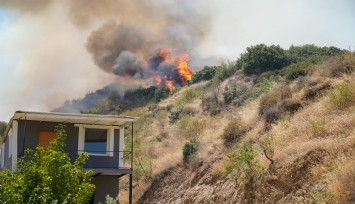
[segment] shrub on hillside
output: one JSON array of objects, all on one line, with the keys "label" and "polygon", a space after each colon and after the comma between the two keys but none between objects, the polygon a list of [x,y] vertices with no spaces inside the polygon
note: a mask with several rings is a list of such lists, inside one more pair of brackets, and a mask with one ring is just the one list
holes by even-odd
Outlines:
[{"label": "shrub on hillside", "polygon": [[183,106],[181,106],[176,109],[170,112],[169,118],[169,122],[173,124],[174,123],[179,119],[180,114],[183,110]]},{"label": "shrub on hillside", "polygon": [[183,146],[183,160],[186,164],[189,161],[190,157],[196,153],[198,151],[199,147],[199,143],[197,139],[195,138],[192,139]]},{"label": "shrub on hillside", "polygon": [[300,76],[305,76],[307,73],[311,65],[313,65],[325,59],[324,57],[318,56],[312,56],[303,60],[290,65],[286,67],[281,70],[281,75],[286,76],[284,77],[288,80],[292,80],[297,78]]},{"label": "shrub on hillside", "polygon": [[267,124],[273,123],[277,121],[283,114],[287,112],[292,113],[290,114],[295,113],[298,109],[302,107],[301,103],[297,101],[291,99],[292,93],[290,87],[287,85],[282,85],[277,88],[264,94],[260,100],[259,111],[259,113],[263,118]]},{"label": "shrub on hillside", "polygon": [[185,103],[191,102],[195,99],[199,97],[201,95],[200,90],[194,88],[191,88],[187,89],[183,92],[178,100],[177,100],[176,104],[181,106],[182,105],[187,104]]},{"label": "shrub on hillside", "polygon": [[255,46],[247,47],[246,52],[241,55],[237,62],[237,66],[241,67],[246,75],[255,74],[259,75],[264,72],[274,70],[276,70],[288,65],[290,62],[286,51],[279,46],[274,45],[268,46],[264,44],[259,44]]},{"label": "shrub on hillside", "polygon": [[192,77],[191,83],[196,83],[205,80],[211,80],[214,76],[216,71],[216,67],[214,66],[205,66],[202,70],[195,72]]},{"label": "shrub on hillside", "polygon": [[213,78],[212,79],[212,83],[217,84],[221,83],[222,82],[226,79],[231,76],[236,72],[237,68],[236,63],[234,62],[229,62],[227,63],[222,63],[220,66],[216,67],[216,71]]},{"label": "shrub on hillside", "polygon": [[224,145],[227,147],[230,147],[238,141],[239,141],[245,132],[245,128],[241,120],[239,119],[234,119],[236,118],[232,119],[224,129],[223,132],[222,137],[224,141]]},{"label": "shrub on hillside", "polygon": [[154,95],[153,100],[155,102],[159,102],[164,99],[168,97],[169,95],[169,89],[168,89],[165,87],[161,87],[159,88],[154,91]]},{"label": "shrub on hillside", "polygon": [[310,57],[333,56],[340,55],[338,54],[342,54],[346,51],[332,46],[330,47],[320,47],[313,44],[305,44],[307,45],[295,46],[293,45],[289,47],[288,54],[292,62],[296,62],[301,61]]},{"label": "shrub on hillside", "polygon": [[230,104],[233,100],[234,99],[236,98],[241,91],[237,89],[237,88],[234,84],[230,89],[227,85],[224,89],[223,96],[225,104]]},{"label": "shrub on hillside", "polygon": [[188,116],[184,116],[186,117],[181,118],[178,123],[178,130],[179,134],[187,138],[199,138],[205,128],[206,123],[204,122],[206,121],[195,118],[192,118]]},{"label": "shrub on hillside", "polygon": [[236,152],[231,153],[227,155],[229,160],[225,166],[225,174],[232,174],[233,177],[237,185],[243,189],[243,196],[245,200],[245,203],[253,203],[256,188],[261,177],[263,172],[263,169],[259,163],[256,158],[256,153],[253,148],[251,144],[245,144],[239,148]]},{"label": "shrub on hillside", "polygon": [[261,76],[257,79],[256,83],[252,89],[250,95],[250,99],[254,99],[258,97],[263,93],[271,89],[276,83],[281,81],[281,79],[279,76],[272,74],[271,75]]},{"label": "shrub on hillside", "polygon": [[354,81],[346,83],[342,84],[341,84],[336,87],[328,92],[328,98],[326,102],[326,105],[327,103],[329,109],[342,109],[346,108],[351,105],[354,105],[355,101],[355,83]]}]

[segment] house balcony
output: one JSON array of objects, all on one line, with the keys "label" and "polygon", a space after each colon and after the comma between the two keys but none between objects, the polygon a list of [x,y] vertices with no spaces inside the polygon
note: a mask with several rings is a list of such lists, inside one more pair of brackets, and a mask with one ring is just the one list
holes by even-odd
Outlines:
[{"label": "house balcony", "polygon": [[[133,168],[133,163],[131,151],[95,151],[93,152],[88,152],[89,157],[84,166],[84,171],[91,170],[94,172],[94,175],[113,175],[122,176],[128,174],[133,174],[132,166]],[[72,163],[74,162],[80,153],[86,151],[80,150],[64,150],[70,157]]]}]

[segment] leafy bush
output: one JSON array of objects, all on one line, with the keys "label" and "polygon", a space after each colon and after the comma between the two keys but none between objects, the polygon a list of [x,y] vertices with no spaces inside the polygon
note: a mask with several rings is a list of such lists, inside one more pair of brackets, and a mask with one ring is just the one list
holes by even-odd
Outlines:
[{"label": "leafy bush", "polygon": [[101,109],[94,107],[96,108],[92,108],[88,110],[80,110],[80,113],[83,114],[102,114],[100,110]]},{"label": "leafy bush", "polygon": [[190,157],[196,153],[198,151],[199,147],[199,143],[197,139],[195,138],[192,139],[183,146],[183,160],[186,164],[189,161]]},{"label": "leafy bush", "polygon": [[254,99],[258,97],[263,93],[271,89],[276,83],[281,81],[281,79],[279,76],[273,75],[268,76],[260,77],[257,81],[257,82],[254,86],[252,90],[250,95],[250,99]]},{"label": "leafy bush", "polygon": [[243,124],[241,120],[239,119],[234,119],[236,118],[232,119],[224,129],[222,136],[222,137],[224,141],[224,145],[228,147],[231,147],[235,142],[239,141],[245,132],[245,129]]},{"label": "leafy bush", "polygon": [[227,85],[224,89],[223,96],[225,104],[230,104],[233,100],[234,99],[239,95],[242,91],[235,86],[237,85],[234,85],[230,88],[229,89]]},{"label": "leafy bush", "polygon": [[181,94],[181,96],[177,101],[177,105],[179,105],[180,106],[192,101],[197,98],[201,95],[200,92],[200,90],[192,88],[190,88],[186,90]]},{"label": "leafy bush", "polygon": [[343,109],[349,106],[349,105],[353,105],[355,101],[355,83],[353,80],[352,82],[346,83],[339,85],[333,89],[328,92],[328,100],[326,101],[326,105],[327,103],[329,109]]},{"label": "leafy bush", "polygon": [[168,97],[169,95],[169,89],[168,89],[165,87],[161,87],[159,88],[154,91],[154,95],[153,100],[155,102],[159,102],[164,99]]},{"label": "leafy bush", "polygon": [[264,44],[259,44],[255,46],[247,47],[246,52],[241,55],[237,62],[237,66],[242,67],[244,73],[248,75],[255,74],[259,75],[263,72],[280,69],[281,68],[288,65],[290,62],[286,51],[279,46],[274,45],[268,46]]},{"label": "leafy bush", "polygon": [[286,67],[281,70],[281,75],[286,76],[284,77],[288,80],[292,80],[295,79],[300,76],[305,76],[308,70],[309,66],[318,63],[326,58],[319,56],[312,56],[303,60],[290,65]]},{"label": "leafy bush", "polygon": [[273,90],[272,90],[264,94],[260,100],[259,113],[264,119],[267,124],[273,123],[274,122],[278,120],[285,112],[294,113],[300,108],[302,107],[301,103],[298,102],[291,99],[292,93],[290,87],[287,85],[282,85]]},{"label": "leafy bush", "polygon": [[0,172],[0,199],[1,203],[89,203],[96,186],[91,183],[93,172],[89,171],[83,172],[83,167],[89,156],[85,153],[80,154],[73,165],[69,156],[63,150],[67,136],[64,125],[60,125],[55,128],[57,138],[50,143],[49,147],[45,149],[39,146],[35,150],[27,149],[24,156],[18,160],[17,167],[14,172],[7,170]]},{"label": "leafy bush", "polygon": [[183,106],[178,107],[175,111],[171,111],[169,117],[170,124],[171,123],[175,123],[179,118],[180,114],[183,110]]},{"label": "leafy bush", "polygon": [[216,71],[212,80],[212,83],[217,84],[221,83],[223,81],[234,74],[236,72],[237,68],[236,63],[234,62],[229,62],[227,63],[222,63],[220,66],[216,67]]},{"label": "leafy bush", "polygon": [[259,142],[259,144],[265,156],[271,163],[271,166],[274,162],[274,158],[273,160],[274,154],[274,142],[273,138],[270,134],[266,134]]},{"label": "leafy bush", "polygon": [[179,134],[185,137],[190,138],[199,138],[203,131],[205,127],[205,121],[203,120],[198,119],[189,117],[190,116],[185,116],[179,120],[178,126],[178,130]]},{"label": "leafy bush", "polygon": [[254,196],[256,187],[261,176],[263,172],[262,168],[256,159],[256,154],[251,144],[245,144],[239,148],[236,152],[231,153],[227,155],[229,160],[225,166],[225,174],[232,174],[233,177],[237,185],[241,186],[243,189],[243,195],[246,200],[246,203],[253,203]]},{"label": "leafy bush", "polygon": [[211,80],[214,76],[216,71],[216,67],[214,66],[205,66],[202,70],[198,71],[197,72],[193,74],[191,83],[196,83],[205,80]]},{"label": "leafy bush", "polygon": [[342,54],[346,51],[335,47],[320,47],[313,44],[307,44],[305,45],[299,46],[295,46],[293,45],[289,47],[288,53],[292,62],[295,62],[302,61],[310,57],[312,57],[317,56],[315,57],[324,56],[335,56],[341,54]]}]

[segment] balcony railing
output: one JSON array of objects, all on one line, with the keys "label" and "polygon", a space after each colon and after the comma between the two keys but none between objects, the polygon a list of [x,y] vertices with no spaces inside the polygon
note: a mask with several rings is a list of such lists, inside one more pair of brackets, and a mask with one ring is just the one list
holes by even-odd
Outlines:
[{"label": "balcony railing", "polygon": [[90,152],[82,150],[65,150],[65,151],[69,156],[71,160],[73,163],[78,156],[78,155],[83,152],[87,152],[89,154],[89,158],[84,166],[84,168],[101,168],[128,169],[132,169],[133,161],[131,151],[90,151]]},{"label": "balcony railing", "polygon": [[[90,155],[84,166],[84,168],[89,168],[93,169],[97,168],[104,169],[131,169],[132,171],[133,164],[133,160],[131,151],[95,151],[89,152],[82,150],[64,150],[65,153],[67,153],[72,163],[77,159],[78,155],[82,152],[86,152]],[[24,152],[20,153],[20,157],[24,157]],[[26,155],[29,156],[31,155]]]}]

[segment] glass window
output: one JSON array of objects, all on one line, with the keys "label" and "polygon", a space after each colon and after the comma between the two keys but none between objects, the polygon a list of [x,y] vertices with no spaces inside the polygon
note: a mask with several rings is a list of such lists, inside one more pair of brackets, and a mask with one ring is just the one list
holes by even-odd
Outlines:
[{"label": "glass window", "polygon": [[85,136],[84,151],[89,153],[100,154],[107,154],[108,133],[108,130],[106,129],[101,129],[85,128]]}]

